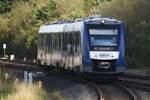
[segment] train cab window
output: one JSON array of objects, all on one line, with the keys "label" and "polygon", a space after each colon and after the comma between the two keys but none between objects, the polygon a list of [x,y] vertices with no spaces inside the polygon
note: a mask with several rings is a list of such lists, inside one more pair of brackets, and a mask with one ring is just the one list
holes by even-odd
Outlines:
[{"label": "train cab window", "polygon": [[115,29],[91,29],[89,30],[90,34],[90,38],[91,44],[93,46],[116,46],[117,44],[117,30]]},{"label": "train cab window", "polygon": [[93,35],[91,37],[91,45],[96,46],[116,46],[117,45],[117,41],[116,36],[109,36],[111,35],[107,36]]}]

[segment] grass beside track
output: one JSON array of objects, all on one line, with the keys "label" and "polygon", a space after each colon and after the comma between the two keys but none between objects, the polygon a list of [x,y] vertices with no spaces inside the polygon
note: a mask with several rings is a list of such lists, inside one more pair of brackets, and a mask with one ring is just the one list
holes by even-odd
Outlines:
[{"label": "grass beside track", "polygon": [[8,92],[5,92],[5,95],[1,96],[0,100],[47,100],[47,94],[43,89],[38,87],[39,86],[33,85],[28,85],[21,83],[17,83],[19,84],[14,85],[16,86],[12,85],[15,87],[11,87],[7,88],[10,89],[6,91]]},{"label": "grass beside track", "polygon": [[8,69],[1,69],[0,67],[0,100],[48,100],[49,97],[50,99],[51,100],[62,100],[62,96],[60,95],[60,91],[54,91],[50,93],[50,95],[48,95],[48,93],[42,88],[38,87],[38,85],[28,85],[24,83],[20,83],[14,75],[10,73],[8,75],[6,74],[7,70]]},{"label": "grass beside track", "polygon": [[29,85],[22,83],[19,82],[17,78],[14,77],[14,75],[6,72],[6,69],[0,69],[0,100],[47,100],[48,98],[48,96],[46,92],[43,88],[38,87],[38,85]]}]

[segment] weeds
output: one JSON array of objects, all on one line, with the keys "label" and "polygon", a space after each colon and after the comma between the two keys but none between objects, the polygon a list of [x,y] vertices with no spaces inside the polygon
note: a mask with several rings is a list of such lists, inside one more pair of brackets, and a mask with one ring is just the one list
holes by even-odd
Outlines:
[{"label": "weeds", "polygon": [[16,85],[14,90],[16,91],[14,91],[5,98],[5,100],[47,100],[47,94],[44,90],[40,88],[35,85],[26,85],[23,83],[18,84]]},{"label": "weeds", "polygon": [[21,83],[17,82],[15,78],[14,79],[14,75],[8,75],[11,76],[6,78],[5,76],[5,72],[3,69],[0,73],[0,100],[48,100],[48,96],[47,92],[43,89],[39,87],[37,86],[39,85],[28,85],[24,83]]},{"label": "weeds", "polygon": [[62,96],[61,95],[59,90],[56,90],[52,92],[50,96],[52,100],[63,100]]}]

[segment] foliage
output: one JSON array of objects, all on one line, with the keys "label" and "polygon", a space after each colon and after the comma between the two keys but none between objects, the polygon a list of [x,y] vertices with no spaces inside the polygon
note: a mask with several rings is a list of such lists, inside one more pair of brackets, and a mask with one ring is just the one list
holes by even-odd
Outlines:
[{"label": "foliage", "polygon": [[[8,69],[2,68],[0,68],[0,100],[46,100],[48,99],[48,95],[46,91],[42,88],[41,88],[36,85],[30,85],[23,83],[18,82],[20,81],[16,81],[16,75],[15,77],[14,72],[11,71],[13,70],[8,71]],[[6,79],[6,73],[6,72],[10,74],[7,74],[8,75]]]},{"label": "foliage", "polygon": [[150,64],[148,60],[149,58],[150,60],[150,56],[148,52],[150,52],[150,48],[149,50],[150,44],[150,40],[149,42],[150,36],[149,38],[150,29],[149,31],[150,25],[150,20],[149,22],[150,16],[150,10],[149,12],[150,6],[150,1],[148,0],[113,0],[110,2],[107,1],[102,3],[97,7],[97,11],[98,11],[105,16],[112,16],[125,22],[126,34],[126,51],[127,65],[131,67],[137,66],[140,67],[149,66]]},{"label": "foliage", "polygon": [[20,84],[9,85],[5,85],[4,84],[3,89],[0,90],[0,99],[3,100],[47,100],[48,96],[46,92],[47,91],[45,91],[41,88],[38,87],[34,85],[27,85],[23,83],[18,83]]},{"label": "foliage", "polygon": [[59,90],[54,90],[50,95],[51,99],[54,100],[64,100]]},{"label": "foliage", "polygon": [[[116,18],[125,22],[126,34],[126,41],[127,47],[126,45],[127,65],[130,66],[149,66],[150,64],[148,60],[149,58],[150,60],[150,54],[149,56],[150,49],[147,47],[150,47],[150,35],[149,37],[150,29],[150,10],[149,12],[150,6],[150,1],[148,0],[1,0],[0,3],[0,43],[7,43],[9,48],[7,52],[7,54],[14,54],[18,57],[22,58],[22,57],[26,56],[30,58],[36,58],[37,50],[36,51],[37,45],[37,35],[39,27],[43,24],[48,23],[55,20],[69,19],[82,18],[92,13],[98,13],[104,16],[105,17],[112,17]],[[2,46],[0,46],[0,52],[2,56]]]},{"label": "foliage", "polygon": [[45,91],[42,91],[44,90],[36,86],[32,85],[21,84],[17,84],[15,87],[15,91],[10,94],[6,97],[5,98],[4,100],[47,100],[47,95]]}]

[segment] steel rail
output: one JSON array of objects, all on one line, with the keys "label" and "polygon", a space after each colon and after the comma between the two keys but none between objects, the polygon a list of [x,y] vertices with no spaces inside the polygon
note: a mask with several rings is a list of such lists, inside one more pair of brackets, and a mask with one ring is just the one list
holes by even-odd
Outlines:
[{"label": "steel rail", "polygon": [[98,100],[103,100],[103,95],[102,90],[97,86],[98,85],[92,82],[89,84],[94,88],[98,95]]},{"label": "steel rail", "polygon": [[131,88],[138,89],[136,90],[141,90],[145,91],[150,92],[150,83],[138,81],[131,80],[125,79],[118,79],[118,83],[121,84],[122,84]]},{"label": "steel rail", "polygon": [[117,86],[119,86],[122,90],[126,92],[126,93],[130,98],[130,100],[137,100],[137,96],[127,87],[123,85],[118,84]]},{"label": "steel rail", "polygon": [[25,70],[30,71],[44,71],[39,65],[35,64],[29,64],[25,62],[23,63],[16,62],[8,61],[0,60],[0,64],[1,66],[0,67],[8,68],[13,69]]},{"label": "steel rail", "polygon": [[150,80],[150,75],[144,75],[132,74],[126,73],[122,76],[120,77],[122,78],[126,78],[135,79],[146,80]]}]

